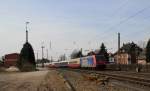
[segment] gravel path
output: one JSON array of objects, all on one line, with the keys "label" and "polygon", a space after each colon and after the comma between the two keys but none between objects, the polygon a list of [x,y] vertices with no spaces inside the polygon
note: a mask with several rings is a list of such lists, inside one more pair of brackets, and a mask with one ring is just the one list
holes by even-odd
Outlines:
[{"label": "gravel path", "polygon": [[49,70],[51,71],[44,71],[28,72],[8,72],[0,73],[0,91],[69,91],[61,77],[59,76],[57,71],[53,70]]},{"label": "gravel path", "polygon": [[44,78],[45,76],[48,72],[49,71],[38,71],[36,72],[26,72],[22,73],[18,72],[5,73],[1,73],[0,76],[0,91],[37,91],[37,88],[41,82]]}]

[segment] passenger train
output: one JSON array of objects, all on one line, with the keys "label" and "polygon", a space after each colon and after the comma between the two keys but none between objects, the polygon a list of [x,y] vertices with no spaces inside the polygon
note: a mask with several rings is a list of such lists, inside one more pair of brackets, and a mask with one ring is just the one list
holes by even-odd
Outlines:
[{"label": "passenger train", "polygon": [[100,69],[104,69],[106,64],[108,63],[103,55],[92,55],[94,56],[89,56],[77,58],[75,59],[71,59],[67,61],[55,62],[49,65],[50,68],[85,68]]}]

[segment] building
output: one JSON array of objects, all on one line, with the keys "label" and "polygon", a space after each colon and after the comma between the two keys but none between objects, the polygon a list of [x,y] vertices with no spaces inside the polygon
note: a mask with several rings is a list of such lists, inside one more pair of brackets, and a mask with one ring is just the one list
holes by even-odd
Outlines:
[{"label": "building", "polygon": [[111,64],[115,64],[115,60],[113,54],[112,53],[108,53],[109,55],[109,63]]},{"label": "building", "polygon": [[19,54],[17,53],[12,53],[10,54],[6,54],[4,57],[4,65],[5,67],[16,66],[17,65],[17,61],[19,58]]},{"label": "building", "polygon": [[137,59],[138,60],[138,64],[145,65],[147,63],[146,60],[146,49],[144,49],[139,55]]},{"label": "building", "polygon": [[115,63],[120,64],[131,64],[131,57],[127,52],[123,51],[119,52],[121,53],[115,53],[114,55]]},{"label": "building", "polygon": [[114,55],[115,59],[117,64],[137,64],[138,62],[138,58],[141,53],[143,50],[143,49],[138,46],[138,45],[133,42],[132,43],[128,43],[124,44],[123,45]]}]

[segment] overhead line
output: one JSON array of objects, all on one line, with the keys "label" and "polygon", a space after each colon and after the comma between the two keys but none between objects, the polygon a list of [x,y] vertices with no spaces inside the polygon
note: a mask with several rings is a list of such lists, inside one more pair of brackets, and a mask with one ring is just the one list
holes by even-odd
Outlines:
[{"label": "overhead line", "polygon": [[143,12],[147,9],[150,8],[150,6],[147,7],[142,9],[134,14],[130,16],[124,20],[120,21],[116,26],[120,25],[132,18],[133,18]]},{"label": "overhead line", "polygon": [[127,0],[121,5],[119,5],[121,6],[117,8],[112,15],[113,16],[119,12],[117,11],[119,11],[124,7],[127,5],[129,0]]},{"label": "overhead line", "polygon": [[[131,18],[133,18],[141,13],[150,8],[150,6],[146,7],[133,14],[134,14],[121,21],[119,23],[111,27],[108,30],[104,31],[101,35],[103,35],[106,34],[105,36],[103,36],[104,38],[105,36],[108,35],[108,31],[109,33],[112,33],[113,31],[112,32],[109,32],[110,30],[114,29],[120,25],[131,19]],[[107,33],[107,34],[106,34]]]},{"label": "overhead line", "polygon": [[[113,16],[124,7],[126,6],[129,0],[126,0],[123,4],[118,7],[112,14],[112,16]],[[105,33],[104,31],[103,35]],[[99,36],[99,35],[98,34],[98,36]]]},{"label": "overhead line", "polygon": [[117,24],[109,29],[108,30],[114,29],[117,25],[117,27],[120,25],[124,23],[130,19],[133,18],[143,12],[147,9],[150,8],[150,6],[147,7],[140,10],[134,14],[130,16],[124,20],[121,21]]}]

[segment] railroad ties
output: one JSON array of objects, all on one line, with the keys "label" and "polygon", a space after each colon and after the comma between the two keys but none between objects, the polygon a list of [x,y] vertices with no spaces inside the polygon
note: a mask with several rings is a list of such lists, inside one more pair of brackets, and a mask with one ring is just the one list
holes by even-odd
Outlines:
[{"label": "railroad ties", "polygon": [[[107,72],[103,71],[105,72],[97,71],[88,70],[76,69],[66,69],[69,70],[79,72],[85,73],[90,75],[82,75],[89,80],[97,81],[98,83],[98,81],[101,82],[99,81],[106,83],[110,80],[113,79],[115,80],[129,82],[135,84],[140,84],[138,85],[150,87],[150,79],[147,79],[143,77],[138,77],[130,75],[126,76],[128,75],[118,74],[116,74]],[[101,77],[97,77],[100,75],[102,77],[103,75],[103,79],[99,79]]]},{"label": "railroad ties", "polygon": [[125,81],[130,82],[136,84],[143,85],[141,86],[146,86],[150,87],[150,79],[146,79],[132,76],[126,76],[115,74],[104,73],[100,72],[96,72],[96,73],[107,76],[112,79],[118,80],[121,81]]}]

